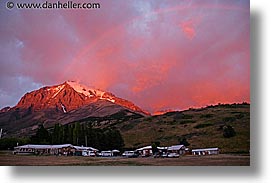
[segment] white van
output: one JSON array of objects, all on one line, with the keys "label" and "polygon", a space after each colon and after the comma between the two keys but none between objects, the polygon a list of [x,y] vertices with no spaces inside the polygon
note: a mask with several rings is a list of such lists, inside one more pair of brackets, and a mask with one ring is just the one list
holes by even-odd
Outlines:
[{"label": "white van", "polygon": [[92,151],[91,151],[86,150],[82,151],[82,156],[96,156],[96,154]]},{"label": "white van", "polygon": [[128,158],[133,157],[138,157],[138,154],[134,151],[125,151],[122,155],[122,156],[126,157],[130,157]]},{"label": "white van", "polygon": [[112,157],[113,155],[114,154],[110,151],[101,151],[101,156],[104,157]]}]

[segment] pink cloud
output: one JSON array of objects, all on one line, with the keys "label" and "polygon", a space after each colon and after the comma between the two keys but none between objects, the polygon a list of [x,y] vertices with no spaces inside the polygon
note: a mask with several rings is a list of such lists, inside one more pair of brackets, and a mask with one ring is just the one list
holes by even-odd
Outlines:
[{"label": "pink cloud", "polygon": [[61,83],[67,80],[77,80],[85,84],[94,86],[112,92],[118,96],[132,101],[141,107],[152,112],[157,110],[174,109],[184,109],[193,106],[201,106],[218,102],[236,102],[249,101],[250,74],[249,67],[249,1],[235,2],[212,2],[196,0],[197,1],[175,1],[167,3],[166,1],[145,1],[141,3],[120,1],[102,1],[102,8],[98,10],[55,10],[51,11],[31,10],[1,10],[0,23],[0,53],[2,57],[0,68],[0,106],[8,105],[14,105],[24,93],[42,86]]},{"label": "pink cloud", "polygon": [[198,26],[201,20],[201,18],[192,18],[188,20],[181,23],[181,28],[186,37],[191,40],[196,36],[196,29]]}]

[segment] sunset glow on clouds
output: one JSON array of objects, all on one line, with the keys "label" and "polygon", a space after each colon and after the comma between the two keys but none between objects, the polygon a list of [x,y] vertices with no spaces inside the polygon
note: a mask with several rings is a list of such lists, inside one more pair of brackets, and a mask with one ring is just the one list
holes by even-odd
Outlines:
[{"label": "sunset glow on clouds", "polygon": [[185,109],[191,107],[197,107],[220,103],[250,102],[250,46],[249,1],[245,0],[235,1],[192,0],[181,1],[150,1],[146,0],[112,1],[100,1],[101,9],[83,10],[9,10],[5,8],[5,2],[1,1],[0,18],[0,108],[9,105],[14,106],[25,92],[40,88],[42,86],[60,84],[67,80],[76,80],[84,84],[112,92],[117,96],[130,100],[142,108],[151,112],[168,109]]}]

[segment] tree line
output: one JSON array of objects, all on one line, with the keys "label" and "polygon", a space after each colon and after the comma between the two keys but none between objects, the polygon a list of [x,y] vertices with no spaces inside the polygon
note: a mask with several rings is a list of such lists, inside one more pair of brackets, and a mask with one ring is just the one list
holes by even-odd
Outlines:
[{"label": "tree line", "polygon": [[5,142],[1,147],[1,138],[0,143],[0,149],[11,149],[16,146],[17,143],[16,140],[22,142],[18,145],[28,144],[26,143],[37,144],[52,144],[50,145],[59,144],[71,144],[79,146],[86,146],[95,148],[101,150],[111,150],[116,149],[121,150],[124,146],[124,141],[120,133],[117,129],[105,128],[104,129],[94,128],[89,123],[85,123],[81,124],[79,122],[75,122],[77,123],[64,125],[57,124],[56,123],[52,129],[48,130],[42,125],[40,125],[35,135],[33,135],[28,139],[23,141],[23,142],[19,139],[7,139],[3,141]]},{"label": "tree line", "polygon": [[18,145],[21,145],[30,143],[30,139],[28,138],[1,138],[0,141],[0,150],[14,150],[12,149]]}]

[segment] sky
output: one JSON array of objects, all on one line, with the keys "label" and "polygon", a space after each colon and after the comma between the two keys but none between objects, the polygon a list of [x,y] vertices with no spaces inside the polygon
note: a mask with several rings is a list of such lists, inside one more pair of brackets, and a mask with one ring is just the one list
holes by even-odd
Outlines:
[{"label": "sky", "polygon": [[[220,103],[229,103],[250,102],[250,12],[248,0],[153,0],[116,0],[112,1],[104,0],[98,1],[101,5],[100,9],[77,10],[59,9],[42,10],[38,9],[6,9],[6,1],[0,1],[0,108],[7,106],[14,106],[25,93],[46,86],[60,84],[68,80],[74,80],[86,85],[111,92],[117,96],[131,101],[142,108],[150,112],[169,110],[181,110],[193,107],[200,107]],[[76,1],[73,2],[91,2],[87,0]],[[25,0],[24,2],[37,2]]]}]

